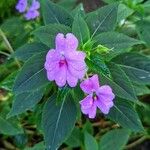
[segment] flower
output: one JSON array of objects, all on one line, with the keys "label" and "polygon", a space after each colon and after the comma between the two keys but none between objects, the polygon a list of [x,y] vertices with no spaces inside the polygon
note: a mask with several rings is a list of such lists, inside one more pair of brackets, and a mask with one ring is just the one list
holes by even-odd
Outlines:
[{"label": "flower", "polygon": [[48,80],[53,81],[54,79],[56,83],[59,87],[63,87],[67,82],[70,87],[74,87],[77,85],[78,79],[82,79],[84,76],[86,72],[86,65],[84,60],[86,55],[85,54],[84,52],[78,51],[76,50],[78,46],[78,41],[76,37],[71,33],[66,34],[65,38],[63,33],[58,33],[55,39],[55,49],[50,49],[46,56],[46,61],[44,65],[44,66],[47,71],[47,76]]},{"label": "flower", "polygon": [[21,13],[25,12],[27,7],[27,0],[19,0],[16,6],[16,9]]},{"label": "flower", "polygon": [[40,3],[38,1],[34,0],[32,2],[32,3],[31,7],[30,7],[25,15],[25,17],[27,20],[31,20],[37,18],[39,15],[39,11],[38,10],[40,7]]},{"label": "flower", "polygon": [[96,114],[97,106],[104,114],[108,114],[111,107],[113,107],[113,100],[115,97],[115,96],[112,91],[111,87],[107,85],[100,86],[99,83],[98,75],[93,75],[92,77],[84,81],[80,84],[81,89],[86,93],[89,94],[88,96],[83,99],[83,100],[79,102],[81,106],[81,111],[82,109],[83,114],[85,114],[89,116],[89,118],[95,118]]}]

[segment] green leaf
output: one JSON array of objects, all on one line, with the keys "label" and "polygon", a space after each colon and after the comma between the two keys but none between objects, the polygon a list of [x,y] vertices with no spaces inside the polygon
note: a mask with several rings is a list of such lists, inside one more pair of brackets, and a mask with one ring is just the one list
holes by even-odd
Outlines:
[{"label": "green leaf", "polygon": [[35,42],[33,43],[26,44],[17,49],[13,55],[13,57],[17,57],[19,59],[23,61],[25,61],[34,55],[38,53],[45,52],[43,51],[47,51],[50,49],[45,45],[41,43]]},{"label": "green leaf", "polygon": [[110,53],[106,55],[106,59],[108,59],[108,60],[112,58],[121,53],[127,52],[128,50],[128,49],[137,44],[141,44],[142,42],[140,41],[127,36],[128,35],[121,34],[123,33],[111,32],[106,32],[102,33],[98,35],[94,38],[95,44],[96,45],[101,44],[99,45],[103,45],[108,48],[112,50],[108,52]]},{"label": "green leaf", "polygon": [[44,26],[37,29],[32,33],[44,44],[51,48],[54,47],[55,44],[54,43],[56,42],[54,41],[56,36],[58,33],[62,33],[67,34],[65,33],[71,32],[71,29],[68,27],[64,25],[58,24],[51,24]]},{"label": "green leaf", "polygon": [[56,105],[56,97],[54,96],[52,96],[46,103],[43,110],[42,124],[43,128],[45,141],[47,150],[54,150],[58,148],[67,137],[70,133],[74,126],[76,119],[77,112],[76,110],[76,106],[73,101],[71,97],[67,97],[65,101],[65,98],[62,103],[60,105]]},{"label": "green leaf", "polygon": [[134,88],[136,93],[136,95],[140,96],[150,94],[150,88],[147,87],[147,86],[136,83],[133,83]]},{"label": "green leaf", "polygon": [[83,134],[79,128],[75,127],[72,132],[70,136],[69,136],[65,142],[68,146],[73,148],[78,147],[80,147],[82,145],[83,141]]},{"label": "green leaf", "polygon": [[111,61],[113,61],[118,64],[120,65],[120,66],[125,72],[130,79],[130,80],[139,84],[150,84],[150,58],[140,54],[136,53],[125,53],[121,55],[117,57],[116,57]]},{"label": "green leaf", "polygon": [[80,43],[80,45],[84,46],[82,45],[87,42],[90,38],[90,33],[87,25],[83,18],[82,18],[78,13],[75,17],[72,27],[72,31],[78,39]]},{"label": "green leaf", "polygon": [[118,9],[117,21],[120,22],[125,19],[133,13],[134,11],[130,8],[124,4],[119,4]]},{"label": "green leaf", "polygon": [[109,64],[109,69],[111,73],[113,81],[118,85],[124,90],[124,94],[127,96],[125,97],[132,101],[136,101],[137,99],[136,95],[135,94],[134,88],[132,83],[126,74],[121,68],[119,65],[112,63]]},{"label": "green leaf", "polygon": [[45,90],[44,89],[43,87],[42,89],[38,89],[34,91],[30,92],[26,92],[19,94],[15,96],[11,111],[10,112],[8,115],[8,117],[11,117],[22,113],[33,108],[41,99],[43,95]]},{"label": "green leaf", "polygon": [[73,19],[71,15],[62,7],[61,7],[58,5],[53,3],[49,0],[42,0],[42,13],[45,25],[46,24],[55,23],[59,24],[63,24],[69,26],[71,26],[73,21]]},{"label": "green leaf", "polygon": [[25,150],[44,150],[45,149],[44,142],[39,142],[41,143],[36,144],[32,147],[25,148]]},{"label": "green leaf", "polygon": [[111,150],[122,150],[127,142],[129,138],[130,134],[130,132],[128,130],[124,129],[114,129],[110,131],[103,135],[101,139],[100,140],[99,146],[99,150],[106,150],[110,149],[111,146]]},{"label": "green leaf", "polygon": [[144,41],[149,48],[150,46],[150,39],[149,41],[150,37],[150,21],[144,20],[140,20],[142,21],[138,21],[136,24],[136,27],[138,34],[140,38],[140,39]]},{"label": "green leaf", "polygon": [[9,75],[3,80],[0,82],[0,87],[5,89],[9,91],[12,91],[12,89],[16,75],[17,75],[18,71],[16,71],[14,72]]},{"label": "green leaf", "polygon": [[145,131],[144,130],[142,124],[139,117],[132,104],[129,102],[125,100],[121,99],[122,100],[117,99],[116,101],[115,99],[115,103],[114,105],[111,109],[108,115],[106,116],[117,123],[123,127],[135,132]]},{"label": "green leaf", "polygon": [[98,34],[102,32],[110,31],[114,30],[116,25],[117,19],[118,4],[111,4],[113,5],[108,5],[101,8],[95,11],[90,13],[87,15],[87,19],[86,19],[91,31],[92,35],[92,37],[93,37]]},{"label": "green leaf", "polygon": [[43,86],[49,83],[47,79],[46,72],[45,67],[44,69],[44,64],[46,55],[45,51],[44,53],[40,53],[30,58],[23,66],[23,67],[17,76],[16,80],[14,84],[13,91],[17,94],[19,93],[32,91],[38,89]]},{"label": "green leaf", "polygon": [[0,133],[8,135],[15,135],[23,133],[23,132],[22,128],[18,125],[18,122],[15,122],[11,120],[7,120],[3,118],[0,116]]},{"label": "green leaf", "polygon": [[87,132],[84,133],[85,137],[84,143],[85,145],[85,149],[88,150],[93,150],[91,149],[95,150],[98,150],[98,145],[96,139],[91,135]]},{"label": "green leaf", "polygon": [[64,87],[58,89],[56,101],[57,104],[63,101],[63,99],[66,99],[66,97],[69,93],[70,92],[70,88],[68,86],[64,86]]}]

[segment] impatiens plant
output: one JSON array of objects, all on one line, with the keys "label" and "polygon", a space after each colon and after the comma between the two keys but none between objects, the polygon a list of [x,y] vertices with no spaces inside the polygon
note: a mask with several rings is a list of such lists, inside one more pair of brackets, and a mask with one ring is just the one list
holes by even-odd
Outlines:
[{"label": "impatiens plant", "polygon": [[[55,150],[72,149],[76,148],[88,150],[122,150],[128,142],[126,149],[131,148],[143,141],[150,138],[148,125],[150,125],[149,119],[140,120],[146,113],[150,113],[149,105],[143,102],[141,96],[145,95],[150,93],[148,86],[150,85],[150,64],[149,49],[150,43],[148,31],[150,24],[144,1],[136,1],[132,2],[125,0],[105,0],[106,5],[88,13],[84,11],[82,4],[71,3],[72,8],[63,4],[69,3],[67,0],[56,3],[49,0],[19,0],[16,4],[16,9],[21,13],[23,13],[25,18],[18,19],[12,18],[4,23],[0,29],[0,34],[7,50],[0,52],[8,57],[7,67],[1,68],[0,69],[8,68],[2,75],[0,85],[3,89],[9,91],[6,99],[9,99],[10,103],[1,105],[2,109],[0,113],[0,132],[1,134],[14,136],[14,143],[22,150]],[[30,129],[36,131],[35,137],[28,136],[33,133]],[[36,137],[36,144],[27,144],[28,142],[33,141]],[[29,21],[38,18],[39,20]],[[25,23],[24,19],[28,20]],[[137,139],[134,144],[134,139]]]}]

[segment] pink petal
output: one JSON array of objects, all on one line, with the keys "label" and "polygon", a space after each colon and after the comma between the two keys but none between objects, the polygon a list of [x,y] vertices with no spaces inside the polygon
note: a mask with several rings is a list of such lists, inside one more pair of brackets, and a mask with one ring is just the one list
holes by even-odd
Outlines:
[{"label": "pink petal", "polygon": [[67,68],[65,64],[64,66],[60,67],[59,66],[58,72],[54,75],[56,75],[55,78],[56,83],[59,87],[63,87],[66,83],[66,80],[67,76],[66,78]]},{"label": "pink petal", "polygon": [[66,47],[66,40],[63,33],[58,33],[56,36],[55,40],[56,50],[61,51],[65,51]]},{"label": "pink petal", "polygon": [[91,108],[93,104],[93,100],[92,95],[88,95],[88,96],[83,99],[83,100],[78,103],[80,103],[82,108],[85,109]]},{"label": "pink petal", "polygon": [[83,113],[84,114],[88,115],[88,117],[92,119],[93,118],[95,118],[96,114],[96,110],[97,108],[95,104],[93,104],[90,108],[86,109],[85,109],[81,107],[81,109]]},{"label": "pink petal", "polygon": [[67,60],[72,61],[84,61],[84,60],[86,56],[87,55],[83,52],[79,51],[75,51],[71,52],[73,51],[69,51],[65,54],[65,58],[66,56]]},{"label": "pink petal", "polygon": [[52,61],[51,62],[55,61],[59,61],[61,57],[61,55],[57,52],[55,51],[57,50],[52,49],[50,50],[49,50],[46,56],[46,61],[48,62]]},{"label": "pink petal", "polygon": [[78,79],[79,78],[74,77],[72,74],[71,75],[69,71],[67,71],[67,83],[68,83],[70,87],[75,87],[77,85]]},{"label": "pink petal", "polygon": [[115,99],[115,95],[113,93],[111,88],[109,87],[111,86],[103,85],[105,86],[101,86],[97,92],[98,98],[98,100],[96,102],[97,107],[105,114],[108,114],[111,107],[113,107],[114,103],[113,102],[114,97]]},{"label": "pink petal", "polygon": [[97,75],[93,75],[91,78],[87,79],[80,84],[81,89],[86,93],[89,94],[95,92],[96,92],[99,87],[98,75],[97,77]]},{"label": "pink petal", "polygon": [[72,50],[76,50],[78,46],[78,40],[72,33],[68,33],[67,35],[66,33],[66,46],[67,50],[72,51]]},{"label": "pink petal", "polygon": [[56,62],[50,62],[46,61],[44,65],[44,68],[49,71],[50,71],[56,68],[57,64]]}]

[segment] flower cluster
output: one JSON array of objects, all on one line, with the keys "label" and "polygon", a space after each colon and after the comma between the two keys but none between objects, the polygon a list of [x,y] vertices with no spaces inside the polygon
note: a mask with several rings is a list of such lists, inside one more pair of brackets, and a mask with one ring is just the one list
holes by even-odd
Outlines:
[{"label": "flower cluster", "polygon": [[28,0],[19,0],[16,6],[16,9],[21,13],[25,13],[25,15],[24,15],[26,19],[27,20],[31,20],[37,18],[39,15],[39,11],[38,10],[40,7],[40,3],[38,1],[34,0],[32,2],[31,6],[28,6]]},{"label": "flower cluster", "polygon": [[[77,52],[78,43],[78,39],[71,33],[67,33],[65,37],[63,33],[58,33],[55,39],[55,49],[53,49],[49,50],[46,56],[46,60],[44,66],[47,72],[47,76],[48,80],[53,81],[55,81],[58,86],[62,87],[67,84],[71,87],[75,87],[77,84],[79,79],[83,79],[87,71],[87,67],[85,61],[86,54],[84,52],[78,51]],[[115,97],[110,86],[106,85],[100,86],[99,83],[98,75],[93,75],[92,77],[85,80],[79,85],[84,92],[89,95],[81,101],[80,100],[81,109],[83,113],[89,116],[89,118],[95,118],[96,114],[97,106],[101,111],[102,113],[107,114],[108,114],[110,109],[113,105],[113,100]]]}]

